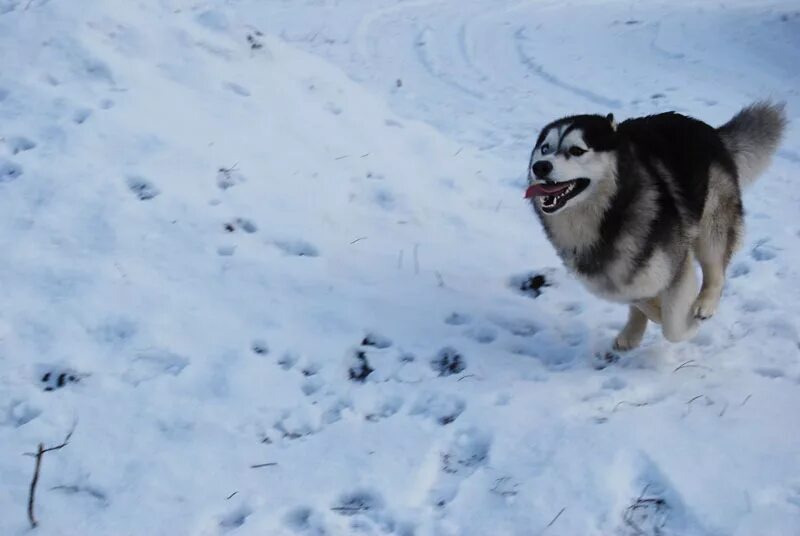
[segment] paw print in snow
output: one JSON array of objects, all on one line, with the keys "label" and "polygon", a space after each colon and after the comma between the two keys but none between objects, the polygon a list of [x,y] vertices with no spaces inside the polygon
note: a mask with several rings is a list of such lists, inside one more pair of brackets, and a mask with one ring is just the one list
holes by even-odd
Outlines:
[{"label": "paw print in snow", "polygon": [[49,392],[62,388],[68,385],[77,383],[81,380],[81,376],[76,372],[70,369],[55,369],[46,371],[40,376],[40,382],[43,386],[43,390]]},{"label": "paw print in snow", "polygon": [[235,164],[229,168],[223,167],[219,167],[217,175],[217,186],[222,190],[226,190],[246,180],[243,175],[237,171],[237,164]]},{"label": "paw print in snow", "polygon": [[380,349],[384,349],[388,348],[392,346],[392,342],[389,338],[376,333],[368,333],[364,338],[361,343],[362,346],[369,346],[374,347]]},{"label": "paw print in snow", "polygon": [[9,182],[13,181],[20,177],[23,174],[23,170],[21,166],[8,160],[0,159],[0,183]]},{"label": "paw print in snow", "polygon": [[143,177],[135,176],[131,176],[127,178],[127,186],[141,201],[151,200],[160,194],[159,189],[152,183]]},{"label": "paw print in snow", "polygon": [[369,363],[365,352],[361,350],[356,350],[352,356],[352,362],[348,369],[348,376],[350,380],[360,383],[364,383],[369,376],[374,370]]},{"label": "paw print in snow", "polygon": [[432,359],[431,364],[433,370],[439,373],[439,376],[447,376],[463,372],[466,368],[466,363],[463,357],[458,351],[451,347],[445,347],[437,353],[437,355]]}]

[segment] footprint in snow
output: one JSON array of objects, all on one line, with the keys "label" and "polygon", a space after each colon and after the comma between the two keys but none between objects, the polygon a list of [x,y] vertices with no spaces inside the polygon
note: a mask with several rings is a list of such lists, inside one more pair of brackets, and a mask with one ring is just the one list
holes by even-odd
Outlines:
[{"label": "footprint in snow", "polygon": [[451,347],[445,347],[439,351],[431,361],[431,367],[441,376],[448,376],[463,372],[466,368],[466,362],[462,355],[455,349]]},{"label": "footprint in snow", "polygon": [[123,375],[123,379],[131,385],[136,386],[144,382],[152,380],[162,376],[178,376],[189,364],[189,359],[167,350],[152,350],[143,352],[133,358],[128,368]]},{"label": "footprint in snow", "polygon": [[91,115],[92,114],[92,110],[88,108],[79,108],[73,112],[72,121],[76,124],[80,125],[86,122]]},{"label": "footprint in snow", "polygon": [[300,506],[289,511],[284,518],[284,524],[290,529],[297,533],[307,536],[324,536],[328,534],[321,515],[310,507]]},{"label": "footprint in snow", "polygon": [[72,369],[51,368],[46,370],[40,374],[39,382],[43,390],[47,392],[54,391],[70,385],[79,383],[83,376]]},{"label": "footprint in snow", "polygon": [[251,96],[251,92],[246,88],[238,84],[230,82],[223,83],[223,88],[224,88],[239,96],[243,97],[247,97]]},{"label": "footprint in snow", "polygon": [[553,280],[554,270],[549,269],[537,272],[531,272],[515,275],[510,278],[509,283],[512,288],[525,295],[533,298],[537,298],[541,295],[545,288],[553,286]]},{"label": "footprint in snow", "polygon": [[221,517],[219,523],[219,527],[226,532],[235,530],[243,526],[250,515],[252,515],[253,511],[249,506],[242,505]]},{"label": "footprint in snow", "polygon": [[480,344],[488,344],[494,342],[497,337],[497,331],[491,327],[485,326],[478,327],[472,327],[465,330],[464,335]]},{"label": "footprint in snow", "polygon": [[436,393],[425,393],[420,396],[410,410],[409,414],[413,416],[420,416],[424,418],[430,419],[440,425],[445,426],[454,422],[463,413],[466,408],[466,402],[461,398],[455,395]]},{"label": "footprint in snow", "polygon": [[381,402],[375,410],[365,416],[366,421],[376,422],[394,415],[402,408],[404,401],[402,397],[398,396],[391,396]]},{"label": "footprint in snow", "polygon": [[129,176],[126,180],[129,190],[137,196],[139,200],[145,201],[150,200],[156,197],[160,194],[160,190],[150,181],[140,176]]},{"label": "footprint in snow", "polygon": [[740,262],[735,264],[731,268],[729,272],[731,278],[738,278],[750,274],[750,269],[749,265],[745,262]]},{"label": "footprint in snow", "polygon": [[257,233],[258,229],[257,225],[253,221],[246,218],[237,218],[232,221],[225,223],[223,227],[226,232],[232,233],[239,229],[249,234]]},{"label": "footprint in snow", "polygon": [[384,349],[388,348],[392,346],[392,340],[387,337],[381,335],[377,333],[370,332],[362,339],[361,344],[363,346],[367,346],[374,347],[380,349]]},{"label": "footprint in snow", "polygon": [[453,312],[445,318],[445,323],[449,325],[455,326],[459,326],[467,324],[471,322],[471,317],[466,314],[457,312]]},{"label": "footprint in snow", "polygon": [[436,508],[445,508],[457,495],[462,482],[488,463],[492,440],[489,434],[476,428],[470,428],[457,431],[451,442],[440,455],[440,470],[437,480],[429,492],[429,499]]},{"label": "footprint in snow", "polygon": [[262,339],[256,339],[252,341],[250,348],[252,352],[258,355],[265,355],[269,353],[269,348],[267,343]]},{"label": "footprint in snow", "polygon": [[6,140],[6,144],[14,156],[22,152],[28,151],[34,149],[37,145],[35,142],[27,138],[19,136],[14,136],[16,137],[11,137]]},{"label": "footprint in snow", "polygon": [[769,239],[761,239],[752,249],[750,254],[753,259],[757,261],[768,261],[774,259],[778,254],[779,249],[769,244]]},{"label": "footprint in snow", "polygon": [[319,252],[317,248],[308,242],[301,240],[290,240],[286,241],[275,241],[274,245],[284,253],[291,256],[308,257],[315,257],[319,256]]},{"label": "footprint in snow", "polygon": [[330,508],[333,513],[350,519],[349,528],[351,534],[357,533],[370,534],[393,534],[397,536],[411,536],[415,533],[410,525],[396,521],[387,508],[383,497],[376,491],[366,488],[354,490],[343,494],[334,502]]},{"label": "footprint in snow", "polygon": [[218,188],[222,190],[226,190],[240,183],[245,182],[245,178],[236,168],[235,164],[229,168],[223,167],[219,167],[216,178]]},{"label": "footprint in snow", "polygon": [[19,165],[11,161],[0,159],[0,183],[11,182],[19,178],[23,173],[23,168]]}]

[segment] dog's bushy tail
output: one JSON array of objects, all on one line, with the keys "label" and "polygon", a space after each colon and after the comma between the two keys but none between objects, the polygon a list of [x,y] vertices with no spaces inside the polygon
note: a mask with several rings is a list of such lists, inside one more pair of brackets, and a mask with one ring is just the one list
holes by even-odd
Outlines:
[{"label": "dog's bushy tail", "polygon": [[774,103],[770,101],[760,101],[744,108],[725,124],[718,128],[719,133],[728,149],[731,153],[737,168],[741,188],[751,185],[755,180],[770,164],[784,133],[787,123],[784,103]]}]

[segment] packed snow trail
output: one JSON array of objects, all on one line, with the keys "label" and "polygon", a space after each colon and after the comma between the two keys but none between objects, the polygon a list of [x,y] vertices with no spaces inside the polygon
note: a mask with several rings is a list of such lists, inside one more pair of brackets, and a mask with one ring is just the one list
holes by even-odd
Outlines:
[{"label": "packed snow trail", "polygon": [[730,270],[720,311],[691,343],[670,345],[652,328],[641,349],[604,368],[599,360],[625,319],[625,309],[593,298],[565,273],[522,197],[528,150],[539,127],[559,114],[613,111],[619,118],[676,108],[718,125],[750,101],[768,96],[787,101],[790,120],[798,122],[800,14],[792,2],[731,1],[700,7],[685,3],[447,1],[154,3],[0,0],[0,233],[4,254],[0,279],[0,534],[28,534],[26,507],[36,444],[55,445],[74,427],[69,445],[44,457],[36,507],[39,534],[461,535],[789,535],[800,526],[800,328],[798,275],[800,135],[793,124],[773,166],[746,195],[748,235]]}]

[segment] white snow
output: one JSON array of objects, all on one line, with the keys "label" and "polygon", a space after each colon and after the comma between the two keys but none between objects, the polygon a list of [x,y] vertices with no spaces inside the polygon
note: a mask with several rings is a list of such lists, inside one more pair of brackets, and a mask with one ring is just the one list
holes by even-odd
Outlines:
[{"label": "white snow", "polygon": [[[593,298],[564,271],[522,196],[528,152],[539,127],[562,114],[611,111],[619,118],[674,109],[718,125],[751,101],[769,96],[787,101],[790,120],[800,120],[800,10],[793,0],[643,3],[610,0],[530,1],[273,0],[123,2],[0,0],[0,416],[0,535],[28,534],[27,501],[34,460],[22,454],[58,444],[75,427],[68,446],[44,455],[35,508],[39,534],[80,535],[553,535],[786,536],[800,532],[800,219],[800,129],[792,126],[774,164],[746,195],[748,234],[731,267],[720,311],[691,342],[671,346],[651,327],[643,347],[600,371],[595,366],[625,319],[625,309]],[[531,273],[542,273],[552,283],[535,299],[514,289]]]}]

